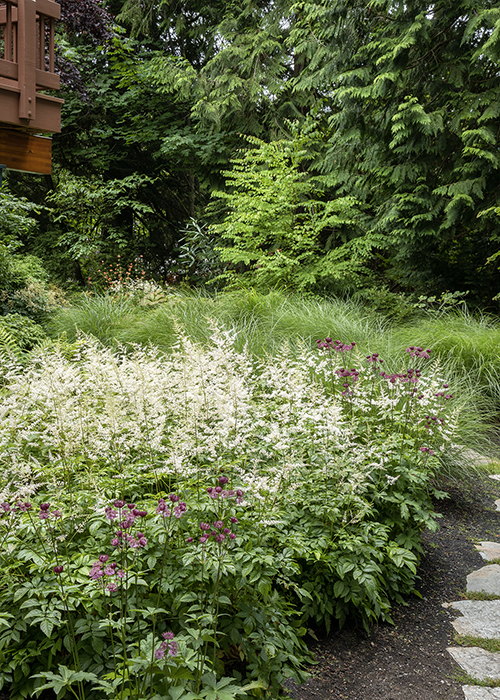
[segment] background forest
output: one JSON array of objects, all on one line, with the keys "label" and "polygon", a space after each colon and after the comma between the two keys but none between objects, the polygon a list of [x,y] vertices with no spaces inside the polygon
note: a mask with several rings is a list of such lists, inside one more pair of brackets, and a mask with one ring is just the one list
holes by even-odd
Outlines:
[{"label": "background forest", "polygon": [[499,277],[496,256],[500,249],[499,187],[500,43],[500,7],[490,0],[441,1],[333,0],[226,2],[110,0],[102,5],[93,0],[63,0],[57,45],[64,103],[62,130],[53,140],[53,176],[44,178],[10,171],[0,196],[1,274],[6,312],[21,304],[11,299],[30,280],[52,280],[64,289],[102,280],[102,265],[138,263],[150,279],[221,285],[249,282],[264,289],[278,285],[292,291],[334,294],[356,292],[376,305],[390,304],[391,292],[428,296],[467,291],[469,300],[495,311]]}]

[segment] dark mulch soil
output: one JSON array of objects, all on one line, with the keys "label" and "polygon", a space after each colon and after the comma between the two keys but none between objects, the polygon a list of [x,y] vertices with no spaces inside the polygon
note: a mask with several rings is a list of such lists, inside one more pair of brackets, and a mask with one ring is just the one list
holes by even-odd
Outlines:
[{"label": "dark mulch soil", "polygon": [[485,477],[465,486],[445,486],[451,498],[435,503],[436,511],[442,514],[438,532],[424,532],[425,552],[419,568],[420,581],[416,587],[424,598],[410,597],[407,606],[395,606],[393,610],[394,626],[382,625],[372,630],[369,636],[353,627],[334,632],[309,645],[317,664],[311,668],[311,677],[303,686],[289,685],[288,691],[294,700],[461,700],[465,697],[456,676],[460,669],[445,649],[453,644],[452,621],[460,613],[443,609],[442,603],[460,599],[466,587],[466,575],[486,564],[472,545],[481,540],[500,541],[500,514],[495,511],[494,500],[500,498],[500,483]]}]

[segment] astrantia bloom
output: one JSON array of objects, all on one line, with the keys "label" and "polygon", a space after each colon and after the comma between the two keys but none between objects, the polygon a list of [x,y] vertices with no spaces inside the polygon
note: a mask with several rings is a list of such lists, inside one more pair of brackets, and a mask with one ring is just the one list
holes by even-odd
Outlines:
[{"label": "astrantia bloom", "polygon": [[31,509],[32,509],[32,504],[28,502],[24,503],[22,503],[17,505],[17,507],[20,511],[25,512],[26,512]]}]

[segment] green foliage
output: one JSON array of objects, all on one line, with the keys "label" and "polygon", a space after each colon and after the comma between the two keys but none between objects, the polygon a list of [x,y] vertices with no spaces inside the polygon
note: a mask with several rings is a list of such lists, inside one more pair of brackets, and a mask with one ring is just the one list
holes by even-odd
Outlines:
[{"label": "green foliage", "polygon": [[334,241],[341,239],[346,228],[355,226],[356,211],[353,197],[327,199],[320,190],[326,186],[325,178],[309,178],[300,167],[309,154],[305,147],[308,139],[298,136],[290,141],[281,140],[268,143],[248,137],[248,141],[255,146],[232,160],[232,170],[225,172],[227,191],[215,192],[215,196],[224,199],[229,211],[224,221],[210,228],[222,239],[219,248],[222,262],[231,267],[221,277],[231,281],[239,271],[254,284],[263,288],[281,285],[301,291],[328,287],[333,281],[349,279],[352,284],[365,272],[364,263],[370,252],[357,245],[355,239],[336,247]]},{"label": "green foliage", "polygon": [[47,337],[41,326],[28,317],[14,313],[5,315],[0,317],[0,328],[3,334],[0,344],[7,346],[9,349],[13,347],[23,350],[30,350],[35,346],[44,341]]},{"label": "green foliage", "polygon": [[204,284],[210,281],[221,272],[221,264],[219,255],[216,249],[216,239],[210,235],[207,229],[207,225],[199,222],[195,219],[191,219],[187,226],[182,232],[185,236],[179,241],[178,256],[180,263],[184,268],[183,276],[189,283],[198,284]]},{"label": "green foliage", "polygon": [[46,202],[53,207],[51,215],[52,221],[57,224],[60,231],[57,245],[67,250],[72,259],[78,261],[83,269],[87,269],[90,261],[96,263],[98,258],[109,258],[112,253],[127,251],[130,245],[122,230],[116,224],[117,217],[125,211],[132,217],[131,228],[136,230],[141,228],[141,218],[152,212],[152,208],[141,202],[135,195],[136,191],[151,186],[151,178],[144,175],[136,174],[118,180],[102,181],[95,179],[76,177],[67,172],[59,175],[59,183],[55,190],[46,197]]},{"label": "green foliage", "polygon": [[0,192],[0,244],[10,250],[14,249],[20,245],[20,240],[27,234],[33,231],[36,225],[36,219],[33,218],[33,214],[37,212],[38,208],[24,197],[18,197],[10,193],[4,185]]},{"label": "green foliage", "polygon": [[440,1],[432,4],[418,0],[396,3],[380,0],[371,3],[338,1],[332,2],[306,2],[296,6],[298,16],[290,37],[297,50],[307,56],[306,66],[294,83],[297,90],[317,90],[333,96],[320,107],[329,129],[329,148],[322,163],[323,172],[332,172],[341,184],[340,193],[350,194],[365,203],[367,236],[380,235],[379,256],[372,261],[378,271],[404,288],[418,288],[421,293],[474,289],[477,298],[489,301],[498,282],[495,272],[484,267],[486,260],[497,248],[499,224],[489,217],[476,218],[483,209],[498,205],[498,146],[499,84],[497,35],[500,21],[499,11],[484,0]]},{"label": "green foliage", "polygon": [[70,308],[52,318],[48,326],[49,332],[56,336],[64,333],[70,343],[77,339],[79,333],[93,336],[105,344],[112,343],[115,338],[120,338],[120,331],[133,323],[134,315],[138,311],[131,298],[124,295],[115,296],[111,294],[92,297],[83,293],[79,298],[75,300]]},{"label": "green foliage", "polygon": [[18,252],[25,238],[33,235],[38,222],[31,216],[41,209],[25,199],[14,196],[3,187],[0,196],[0,314],[20,314],[28,316],[37,321],[45,319],[47,315],[64,302],[64,296],[60,289],[48,285],[48,275],[40,259],[35,256]]}]

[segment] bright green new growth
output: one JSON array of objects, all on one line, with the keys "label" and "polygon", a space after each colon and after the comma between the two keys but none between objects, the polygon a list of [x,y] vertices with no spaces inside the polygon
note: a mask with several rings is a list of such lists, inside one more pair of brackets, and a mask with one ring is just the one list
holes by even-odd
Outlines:
[{"label": "bright green new growth", "polygon": [[278,285],[301,291],[327,286],[336,281],[348,281],[352,285],[365,272],[363,265],[370,253],[372,246],[359,246],[356,239],[336,245],[339,239],[347,240],[344,232],[347,227],[356,228],[356,202],[352,196],[327,198],[324,193],[329,183],[325,177],[312,177],[307,174],[305,161],[311,158],[308,143],[318,137],[314,134],[307,136],[296,134],[292,140],[280,140],[267,143],[256,138],[246,137],[253,146],[231,161],[232,169],[224,172],[228,190],[215,192],[214,196],[225,200],[229,210],[224,221],[211,227],[212,231],[220,236],[221,242],[219,248],[221,260],[227,264],[228,269],[221,277],[228,282],[234,281],[236,272],[241,272],[244,279],[262,289]]}]

